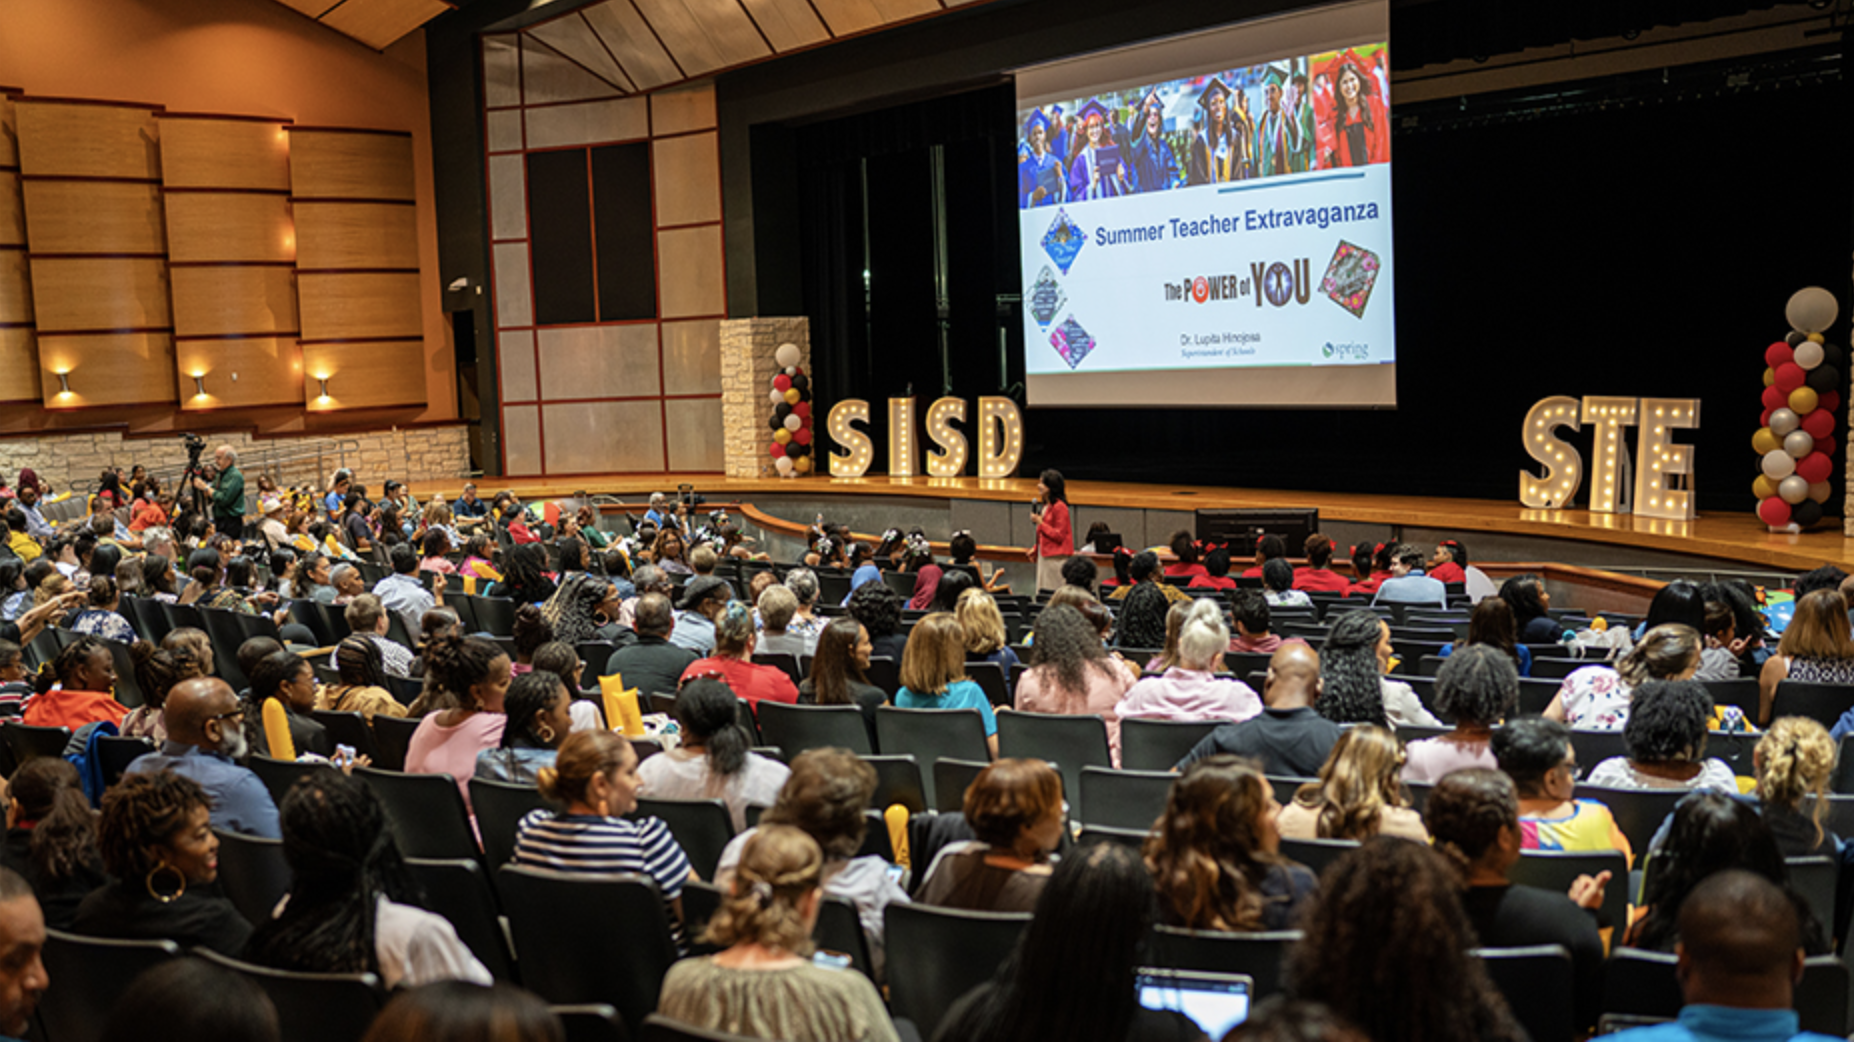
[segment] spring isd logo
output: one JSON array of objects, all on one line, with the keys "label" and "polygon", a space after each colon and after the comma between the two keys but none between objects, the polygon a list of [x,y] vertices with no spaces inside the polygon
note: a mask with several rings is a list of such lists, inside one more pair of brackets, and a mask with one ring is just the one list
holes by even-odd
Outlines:
[{"label": "spring isd logo", "polygon": [[1251,262],[1248,275],[1226,274],[1189,276],[1178,282],[1164,282],[1164,300],[1169,301],[1188,301],[1200,304],[1217,301],[1253,300],[1257,309],[1266,304],[1279,308],[1294,304],[1304,305],[1310,300],[1312,288],[1309,259],[1302,258],[1291,261]]}]

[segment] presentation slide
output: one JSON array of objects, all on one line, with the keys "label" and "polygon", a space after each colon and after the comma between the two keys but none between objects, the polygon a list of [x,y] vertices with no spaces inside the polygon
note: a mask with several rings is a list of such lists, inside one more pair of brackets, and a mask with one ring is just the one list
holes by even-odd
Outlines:
[{"label": "presentation slide", "polygon": [[1315,9],[1019,70],[1018,184],[1028,405],[1034,406],[1383,407],[1396,404],[1387,9],[1383,0]]}]

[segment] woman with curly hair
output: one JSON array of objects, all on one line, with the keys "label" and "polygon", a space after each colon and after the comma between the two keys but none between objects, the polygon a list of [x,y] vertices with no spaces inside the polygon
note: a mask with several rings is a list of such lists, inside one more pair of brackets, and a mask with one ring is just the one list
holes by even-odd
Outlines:
[{"label": "woman with curly hair", "polygon": [[376,973],[388,989],[454,979],[489,985],[492,977],[459,938],[449,920],[417,906],[422,897],[405,866],[379,800],[365,783],[336,771],[316,771],[298,780],[284,796],[280,809],[283,855],[292,872],[291,886],[279,912],[254,932],[243,956],[257,964],[301,973]]},{"label": "woman with curly hair", "polygon": [[1322,691],[1314,708],[1335,723],[1373,723],[1382,726],[1445,726],[1425,708],[1409,685],[1385,677],[1393,652],[1389,624],[1371,611],[1361,609],[1344,612],[1333,624],[1320,653]]},{"label": "woman with curly hair", "polygon": [[1695,680],[1645,682],[1635,694],[1623,737],[1627,755],[1603,760],[1592,769],[1585,783],[1594,787],[1636,789],[1714,789],[1736,793],[1735,772],[1721,760],[1703,757],[1714,704],[1706,688]]},{"label": "woman with curly hair", "polygon": [[0,865],[16,871],[27,880],[39,902],[48,927],[67,930],[83,897],[107,882],[97,843],[96,816],[83,792],[76,768],[60,757],[39,756],[18,768],[8,783],[4,842],[0,844]]},{"label": "woman with curly hair", "polygon": [[1116,643],[1121,648],[1159,651],[1164,646],[1170,600],[1157,582],[1138,582],[1126,593],[1119,613]]},{"label": "woman with curly hair", "polygon": [[907,635],[901,632],[902,601],[899,595],[884,582],[863,585],[851,593],[845,605],[848,615],[864,625],[872,644],[873,656],[901,661],[908,641]]},{"label": "woman with curly hair", "polygon": [[210,885],[217,879],[219,841],[211,827],[211,797],[193,780],[167,771],[128,774],[105,792],[97,826],[99,851],[111,881],[83,898],[71,922],[72,931],[81,935],[129,939],[169,939],[188,949],[198,946],[236,957],[252,932],[249,922]]},{"label": "woman with curly hair", "polygon": [[596,639],[597,632],[607,618],[616,618],[619,602],[614,585],[607,580],[585,571],[573,571],[564,575],[555,593],[541,609],[542,616],[551,626],[553,639],[576,646]]},{"label": "woman with curly hair", "polygon": [[1015,708],[1029,712],[1078,715],[1100,715],[1106,723],[1113,765],[1119,767],[1119,705],[1138,679],[1132,667],[1105,651],[1096,629],[1078,609],[1066,605],[1046,606],[1037,618],[1031,652],[1031,665],[1018,682],[1015,694]]},{"label": "woman with curly hair", "polygon": [[111,652],[97,637],[83,636],[64,648],[48,668],[33,678],[34,693],[25,704],[23,722],[31,726],[52,727],[62,726],[72,730],[101,721],[118,727],[130,711],[112,698],[116,675]]},{"label": "woman with curly hair", "polygon": [[1498,764],[1491,747],[1492,729],[1517,711],[1518,675],[1509,656],[1489,645],[1474,645],[1447,659],[1438,672],[1435,685],[1437,709],[1455,719],[1455,728],[1446,734],[1409,743],[1403,780],[1407,782],[1434,782],[1454,770],[1469,767],[1497,768]]},{"label": "woman with curly hair", "polygon": [[792,826],[770,825],[760,828],[744,846],[730,886],[707,930],[707,940],[724,948],[716,954],[679,961],[665,974],[658,1010],[667,1017],[699,1027],[725,1030],[734,1034],[767,1039],[812,1039],[821,1042],[894,1042],[899,1038],[875,986],[861,974],[823,969],[810,960],[812,930],[816,924],[826,861],[817,841]]},{"label": "woman with curly hair", "polygon": [[1459,897],[1460,881],[1441,856],[1423,845],[1379,836],[1342,857],[1323,874],[1321,893],[1302,922],[1303,938],[1290,949],[1284,966],[1287,989],[1299,999],[1323,1003],[1358,1026],[1375,1042],[1517,1042],[1526,1036],[1480,962],[1468,952],[1479,943]]},{"label": "woman with curly hair", "polygon": [[524,675],[532,669],[532,658],[538,647],[555,640],[554,629],[540,605],[522,604],[516,608],[511,625],[512,655],[511,676]]},{"label": "woman with curly hair", "polygon": [[1760,811],[1786,857],[1797,857],[1825,853],[1838,856],[1844,844],[1839,837],[1825,830],[1823,822],[1829,808],[1828,792],[1836,761],[1836,746],[1821,723],[1805,717],[1781,717],[1773,723],[1754,748],[1753,760]]},{"label": "woman with curly hair", "polygon": [[1310,869],[1280,857],[1279,806],[1271,785],[1250,760],[1219,753],[1191,763],[1171,787],[1165,807],[1144,844],[1145,863],[1154,877],[1163,921],[1190,929],[1235,932],[1292,929],[1318,883]]},{"label": "woman with curly hair", "polygon": [[1418,813],[1410,808],[1399,778],[1405,760],[1401,744],[1391,730],[1363,723],[1345,730],[1333,747],[1315,782],[1304,784],[1278,818],[1281,835],[1296,839],[1364,839],[1381,834],[1424,842],[1429,839]]},{"label": "woman with curly hair", "polygon": [[468,808],[470,804],[468,781],[474,774],[479,752],[499,746],[506,721],[504,700],[511,682],[510,661],[497,645],[481,639],[454,636],[438,639],[427,651],[428,691],[437,690],[449,697],[450,704],[423,717],[410,742],[405,765],[406,773],[449,774],[456,782]]},{"label": "woman with curly hair", "polygon": [[1543,715],[1576,729],[1623,731],[1631,715],[1631,700],[1636,689],[1652,680],[1687,680],[1698,671],[1704,643],[1697,629],[1677,623],[1652,627],[1613,667],[1599,664],[1577,668],[1567,676]]},{"label": "woman with curly hair", "polygon": [[527,543],[513,546],[504,554],[503,578],[489,586],[484,595],[509,599],[519,604],[540,604],[550,599],[556,591],[556,583],[546,574],[547,551],[540,543]]}]

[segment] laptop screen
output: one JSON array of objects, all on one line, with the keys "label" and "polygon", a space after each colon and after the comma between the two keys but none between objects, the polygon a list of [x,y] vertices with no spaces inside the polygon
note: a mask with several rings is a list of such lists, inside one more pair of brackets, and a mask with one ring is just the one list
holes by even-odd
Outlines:
[{"label": "laptop screen", "polygon": [[1252,979],[1246,976],[1202,971],[1146,967],[1138,970],[1138,991],[1141,1005],[1147,1009],[1178,1012],[1190,1019],[1212,1039],[1219,1039],[1233,1027],[1247,1019],[1251,1003]]}]

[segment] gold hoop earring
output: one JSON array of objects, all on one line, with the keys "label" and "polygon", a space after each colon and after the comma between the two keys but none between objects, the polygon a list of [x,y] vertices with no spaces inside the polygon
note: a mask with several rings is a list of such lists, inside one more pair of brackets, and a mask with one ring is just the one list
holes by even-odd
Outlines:
[{"label": "gold hoop earring", "polygon": [[537,732],[537,737],[542,741],[546,743],[552,743],[555,737],[555,733],[551,726],[543,724]]},{"label": "gold hoop earring", "polygon": [[[164,904],[170,904],[178,900],[186,891],[187,878],[180,870],[162,860],[148,874],[145,880],[145,886],[151,897]],[[165,870],[172,873],[179,881],[179,889],[171,895],[159,893],[155,885],[155,878]]]}]

